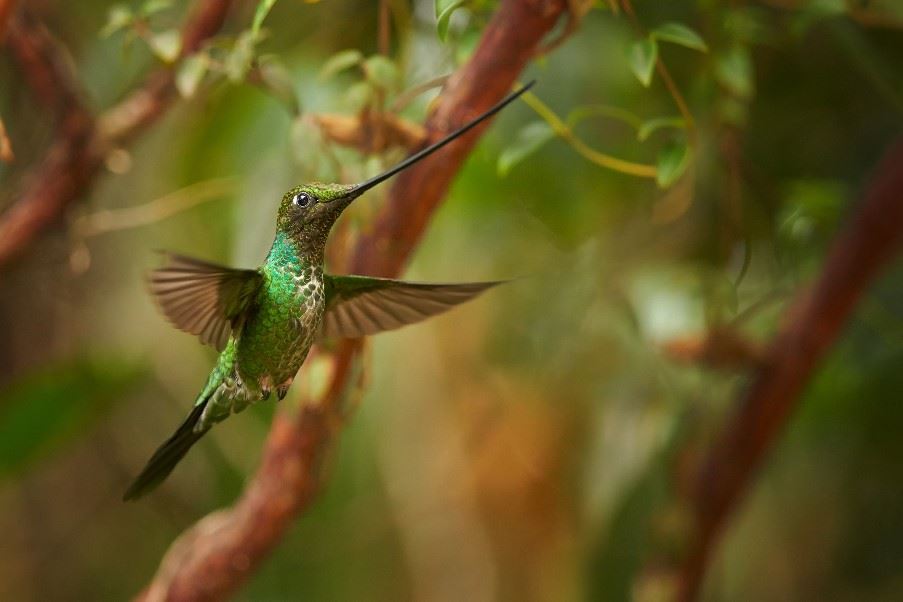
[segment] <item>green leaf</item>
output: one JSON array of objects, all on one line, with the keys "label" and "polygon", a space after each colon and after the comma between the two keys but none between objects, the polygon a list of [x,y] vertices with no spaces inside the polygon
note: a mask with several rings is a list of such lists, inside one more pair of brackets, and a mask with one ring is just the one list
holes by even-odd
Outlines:
[{"label": "green leaf", "polygon": [[146,0],[141,6],[140,12],[144,16],[149,16],[168,9],[172,6],[172,0]]},{"label": "green leaf", "polygon": [[739,98],[751,98],[754,92],[753,71],[752,62],[748,48],[738,45],[717,57],[715,67],[716,80]]},{"label": "green leaf", "polygon": [[398,70],[395,64],[383,55],[373,55],[364,62],[363,67],[366,77],[376,86],[385,90],[390,90],[396,87],[400,79]]},{"label": "green leaf", "polygon": [[188,57],[181,62],[175,76],[175,85],[181,95],[185,98],[191,98],[195,93],[197,89],[204,77],[209,67],[209,57],[204,53],[197,53]]},{"label": "green leaf", "polygon": [[0,479],[20,472],[34,461],[47,455],[68,441],[87,431],[89,427],[106,413],[114,402],[122,398],[125,393],[146,377],[146,373],[139,365],[114,358],[91,359],[79,358],[48,366],[21,378],[0,393]]},{"label": "green leaf", "polygon": [[661,188],[666,188],[670,186],[679,179],[686,169],[689,163],[690,154],[688,145],[684,142],[670,144],[664,147],[658,157],[656,181]]},{"label": "green leaf", "polygon": [[320,71],[319,77],[322,79],[327,79],[338,73],[361,63],[363,59],[362,53],[355,49],[347,49],[339,52],[335,54],[326,61]]},{"label": "green leaf", "polygon": [[659,130],[668,128],[683,129],[686,127],[684,120],[678,117],[658,117],[647,120],[640,125],[637,132],[637,137],[640,142],[646,141],[652,134]]},{"label": "green leaf", "polygon": [[654,39],[648,38],[636,42],[631,45],[628,56],[631,69],[634,74],[644,87],[648,87],[651,83],[653,71],[658,55],[658,46]]},{"label": "green leaf", "polygon": [[320,149],[322,142],[322,136],[318,127],[310,120],[299,115],[292,122],[290,134],[291,147],[296,160],[303,167],[312,172],[316,172],[319,163]]},{"label": "green leaf", "polygon": [[680,23],[672,22],[661,25],[650,33],[650,37],[657,40],[664,41],[672,43],[703,52],[707,52],[708,48],[705,42],[699,34],[687,26]]},{"label": "green leaf", "polygon": [[369,82],[363,81],[358,81],[347,89],[343,96],[344,103],[353,111],[358,111],[364,108],[371,100],[373,92],[372,86]]},{"label": "green leaf", "polygon": [[835,16],[845,14],[848,10],[847,2],[844,0],[810,0],[805,9],[807,12],[821,16]]},{"label": "green leaf", "polygon": [[437,21],[437,33],[441,41],[445,42],[447,39],[448,30],[451,16],[455,11],[463,6],[465,2],[464,0],[454,0],[450,2],[440,0],[436,0],[435,4]]},{"label": "green leaf", "polygon": [[540,148],[555,136],[554,130],[544,121],[537,121],[526,125],[521,129],[513,142],[503,150],[498,159],[497,170],[500,176],[506,176],[512,168]]},{"label": "green leaf", "polygon": [[135,20],[135,16],[132,11],[128,7],[121,5],[114,5],[109,9],[106,23],[100,32],[100,37],[108,37],[116,32],[131,26]]},{"label": "green leaf", "polygon": [[169,64],[174,63],[178,57],[181,50],[181,37],[179,32],[174,29],[170,29],[157,33],[151,34],[148,39],[148,43],[153,53],[162,61]]},{"label": "green leaf", "polygon": [[260,0],[257,5],[252,23],[251,31],[255,39],[259,32],[265,19],[277,0]]},{"label": "green leaf", "polygon": [[259,56],[257,63],[262,85],[275,98],[287,106],[290,112],[295,115],[300,114],[300,102],[297,96],[292,76],[276,55]]},{"label": "green leaf", "polygon": [[237,83],[244,81],[250,69],[253,61],[256,35],[252,30],[246,30],[241,33],[236,40],[233,47],[226,57],[224,63],[225,72],[230,81]]}]

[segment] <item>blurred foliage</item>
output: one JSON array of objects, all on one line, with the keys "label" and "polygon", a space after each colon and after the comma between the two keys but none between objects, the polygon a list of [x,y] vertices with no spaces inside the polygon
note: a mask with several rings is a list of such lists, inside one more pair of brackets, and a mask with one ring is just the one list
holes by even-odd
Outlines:
[{"label": "blurred foliage", "polygon": [[[874,163],[903,125],[903,11],[897,1],[771,0],[760,2],[574,2],[573,28],[563,22],[520,81],[539,80],[533,91],[498,117],[471,156],[419,248],[406,277],[419,280],[520,279],[445,317],[373,339],[368,357],[368,388],[327,468],[325,492],[238,598],[244,599],[660,600],[671,591],[674,565],[693,533],[684,504],[695,464],[746,382],[749,367],[773,332],[787,301],[817,274],[833,236],[843,227]],[[237,3],[221,34],[190,56],[182,56],[177,30],[189,6],[160,1],[39,3],[50,27],[68,47],[91,106],[100,110],[122,97],[153,68],[174,68],[180,97],[164,120],[131,147],[110,153],[109,171],[64,221],[0,280],[0,528],[0,598],[16,600],[121,600],[139,591],[176,535],[203,514],[232,502],[257,464],[274,403],[264,403],[215,429],[156,495],[136,505],[122,505],[120,491],[185,412],[211,365],[212,353],[165,323],[144,292],[143,275],[159,247],[239,266],[257,265],[269,247],[276,205],[284,190],[306,179],[357,181],[400,159],[423,133],[418,127],[445,78],[472,54],[498,2],[491,0],[334,0]],[[806,393],[800,410],[729,528],[706,581],[706,600],[893,600],[903,584],[900,364],[903,359],[903,271],[898,264],[875,287]],[[53,124],[31,97],[11,59],[0,60],[0,109],[17,161],[0,165],[4,191],[11,190],[52,140]],[[336,230],[333,253],[368,224],[384,197],[379,189],[360,200]]]},{"label": "blurred foliage", "polygon": [[82,357],[52,365],[47,365],[39,372],[22,376],[7,390],[0,392],[0,480],[13,476],[25,469],[36,459],[54,452],[60,453],[59,449],[67,440],[86,432],[111,409],[111,404],[142,380],[143,373],[134,365],[112,358],[88,360]]}]

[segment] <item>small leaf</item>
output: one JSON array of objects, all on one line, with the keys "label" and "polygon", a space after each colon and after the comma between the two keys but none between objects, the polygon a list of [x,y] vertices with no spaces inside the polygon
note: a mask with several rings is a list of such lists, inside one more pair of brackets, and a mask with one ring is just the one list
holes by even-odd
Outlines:
[{"label": "small leaf", "polygon": [[544,121],[537,121],[526,125],[521,129],[513,142],[503,150],[498,159],[497,170],[500,176],[506,176],[512,168],[537,150],[554,137],[554,130]]},{"label": "small leaf", "polygon": [[632,44],[629,50],[629,60],[632,71],[637,78],[644,87],[648,87],[651,83],[653,71],[658,55],[658,49],[657,44],[654,39],[648,38],[636,42]]},{"label": "small leaf", "polygon": [[266,55],[258,58],[258,69],[263,86],[278,100],[287,106],[290,112],[295,115],[300,114],[300,103],[296,94],[294,82],[290,73],[276,56]]},{"label": "small leaf", "polygon": [[847,2],[843,0],[811,0],[805,8],[806,11],[819,16],[835,16],[845,14],[848,10]]},{"label": "small leaf", "polygon": [[364,62],[363,67],[366,77],[375,85],[384,90],[395,89],[399,80],[399,73],[397,68],[394,63],[383,55],[373,55]]},{"label": "small leaf", "polygon": [[180,94],[185,98],[191,98],[195,93],[206,73],[209,66],[209,57],[204,53],[198,53],[188,57],[181,62],[175,76],[175,84]]},{"label": "small leaf", "polygon": [[157,33],[151,34],[148,40],[148,44],[155,55],[161,60],[166,63],[173,63],[178,57],[181,50],[181,37],[179,32],[174,29],[170,29]]},{"label": "small leaf", "polygon": [[748,48],[738,45],[717,57],[715,68],[716,78],[724,87],[740,98],[750,98],[754,92],[753,71],[752,62]]},{"label": "small leaf", "polygon": [[686,169],[689,163],[689,148],[686,142],[679,142],[670,144],[664,147],[658,157],[656,181],[661,188],[666,188],[670,186],[679,179]]},{"label": "small leaf", "polygon": [[262,26],[263,22],[276,2],[276,0],[260,0],[257,5],[254,16],[251,29],[252,34],[256,38]]},{"label": "small leaf", "polygon": [[80,358],[50,365],[21,378],[0,393],[0,478],[19,473],[35,460],[52,452],[65,442],[82,434],[108,410],[122,395],[146,376],[142,367],[111,358],[101,360]]},{"label": "small leaf", "polygon": [[365,81],[358,81],[347,89],[344,95],[344,102],[352,111],[358,111],[364,108],[371,100],[373,92],[371,84]]},{"label": "small leaf", "polygon": [[705,42],[699,34],[687,26],[680,23],[670,22],[660,26],[651,32],[650,36],[655,39],[672,43],[703,52],[707,52],[708,48]]},{"label": "small leaf", "polygon": [[224,64],[226,74],[230,81],[237,83],[244,81],[251,67],[254,51],[256,35],[250,30],[246,30],[238,36],[233,47],[226,57]]},{"label": "small leaf", "polygon": [[317,171],[322,141],[321,132],[315,124],[306,118],[299,116],[292,121],[290,135],[291,147],[296,161],[307,170],[313,172]]},{"label": "small leaf", "polygon": [[144,16],[149,16],[165,10],[172,6],[172,0],[146,0],[141,6],[141,14]]},{"label": "small leaf", "polygon": [[450,2],[443,2],[443,0],[436,0],[435,4],[437,21],[437,34],[442,42],[446,42],[450,20],[453,13],[464,5],[464,0],[454,0]]},{"label": "small leaf", "polygon": [[640,142],[646,141],[652,134],[661,129],[671,128],[684,129],[685,125],[684,119],[677,117],[657,117],[643,122],[639,127],[637,133],[637,137]]},{"label": "small leaf", "polygon": [[329,78],[338,73],[361,63],[363,56],[361,52],[355,49],[347,49],[339,52],[335,54],[326,61],[320,71],[319,77],[324,80]]},{"label": "small leaf", "polygon": [[135,17],[131,10],[127,7],[122,5],[114,5],[109,9],[107,21],[100,33],[100,37],[109,37],[114,33],[130,26],[134,23]]}]

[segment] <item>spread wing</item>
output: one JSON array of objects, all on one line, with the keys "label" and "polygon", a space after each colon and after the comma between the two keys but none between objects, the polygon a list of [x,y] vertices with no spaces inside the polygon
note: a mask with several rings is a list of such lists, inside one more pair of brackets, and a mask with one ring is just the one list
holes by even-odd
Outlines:
[{"label": "spread wing", "polygon": [[415,283],[389,279],[354,276],[327,276],[326,291],[326,311],[323,321],[322,335],[328,337],[356,338],[398,328],[444,312],[457,305],[471,299],[501,282],[457,283],[453,284]]},{"label": "spread wing", "polygon": [[149,278],[150,289],[166,317],[179,329],[199,336],[202,343],[209,344],[221,351],[225,346],[231,331],[238,323],[260,288],[262,281],[262,275],[254,270],[234,269],[179,255],[166,253],[166,265],[153,271]]}]

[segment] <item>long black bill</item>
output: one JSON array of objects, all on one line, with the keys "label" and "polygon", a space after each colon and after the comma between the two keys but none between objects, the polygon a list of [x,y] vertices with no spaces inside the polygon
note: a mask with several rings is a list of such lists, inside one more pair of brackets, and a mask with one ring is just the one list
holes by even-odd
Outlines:
[{"label": "long black bill", "polygon": [[481,115],[437,142],[417,152],[389,170],[353,187],[347,194],[352,197],[356,197],[373,187],[400,172],[458,138],[497,113],[528,90],[535,84],[535,80],[528,83],[518,90],[512,93]]}]

